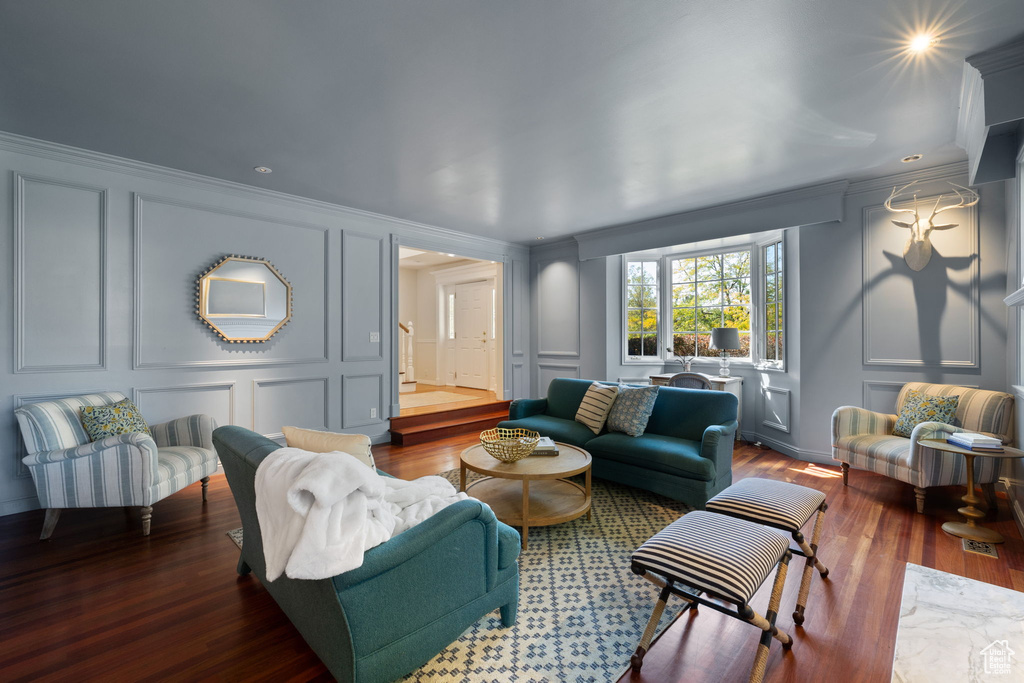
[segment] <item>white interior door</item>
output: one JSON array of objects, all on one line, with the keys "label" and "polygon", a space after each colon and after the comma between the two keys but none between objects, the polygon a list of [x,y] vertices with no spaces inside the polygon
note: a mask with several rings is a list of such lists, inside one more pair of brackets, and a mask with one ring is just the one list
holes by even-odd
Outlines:
[{"label": "white interior door", "polygon": [[455,385],[486,390],[490,385],[490,346],[493,342],[489,339],[492,323],[492,288],[487,281],[455,285],[455,360],[456,370]]}]

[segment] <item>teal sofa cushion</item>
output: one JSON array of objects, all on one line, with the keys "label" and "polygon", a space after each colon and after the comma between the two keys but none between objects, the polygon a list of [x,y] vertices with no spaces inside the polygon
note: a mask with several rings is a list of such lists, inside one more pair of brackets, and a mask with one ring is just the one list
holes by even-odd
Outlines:
[{"label": "teal sofa cushion", "polygon": [[594,438],[586,447],[593,453],[598,452],[602,458],[676,476],[704,481],[713,481],[716,477],[714,462],[700,455],[701,442],[647,433],[639,437],[632,437],[625,434],[612,432]]},{"label": "teal sofa cushion", "polygon": [[535,415],[519,419],[500,422],[497,426],[505,428],[523,428],[533,430],[556,441],[584,447],[587,442],[595,438],[594,433],[587,427],[581,423],[574,421],[575,412],[571,418],[564,419],[548,415]]},{"label": "teal sofa cushion", "polygon": [[565,381],[553,381],[549,386],[547,398],[546,414],[552,417],[575,421],[576,414],[583,399],[592,381],[572,379]]}]

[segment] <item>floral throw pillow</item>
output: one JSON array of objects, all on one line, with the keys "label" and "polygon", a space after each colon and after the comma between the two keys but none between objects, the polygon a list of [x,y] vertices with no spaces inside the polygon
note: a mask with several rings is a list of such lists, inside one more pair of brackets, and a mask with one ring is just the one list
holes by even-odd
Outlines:
[{"label": "floral throw pillow", "polygon": [[657,385],[636,387],[620,385],[616,398],[607,419],[607,430],[622,432],[635,437],[641,436],[645,430],[656,400],[659,387]]},{"label": "floral throw pillow", "polygon": [[910,390],[893,430],[893,434],[897,436],[910,437],[915,426],[928,421],[952,424],[955,418],[959,402],[959,396],[940,396],[924,394],[916,390]]},{"label": "floral throw pillow", "polygon": [[139,432],[151,435],[149,428],[138,409],[128,398],[113,404],[98,406],[84,406],[80,408],[80,418],[84,428],[92,441],[97,441],[107,437],[126,433]]}]

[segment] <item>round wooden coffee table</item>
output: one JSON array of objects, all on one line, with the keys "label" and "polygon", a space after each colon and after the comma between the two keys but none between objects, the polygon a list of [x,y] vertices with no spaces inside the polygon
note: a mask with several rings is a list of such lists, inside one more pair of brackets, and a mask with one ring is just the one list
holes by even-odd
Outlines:
[{"label": "round wooden coffee table", "polygon": [[[461,453],[460,491],[465,491],[490,506],[498,519],[507,524],[521,527],[522,547],[526,550],[529,527],[553,525],[573,520],[585,514],[590,520],[591,494],[591,455],[583,449],[564,443],[558,443],[559,452],[558,456],[529,456],[513,463],[505,463],[489,455],[479,443],[466,449]],[[467,470],[487,476],[466,487]],[[585,472],[585,487],[565,479]]]}]

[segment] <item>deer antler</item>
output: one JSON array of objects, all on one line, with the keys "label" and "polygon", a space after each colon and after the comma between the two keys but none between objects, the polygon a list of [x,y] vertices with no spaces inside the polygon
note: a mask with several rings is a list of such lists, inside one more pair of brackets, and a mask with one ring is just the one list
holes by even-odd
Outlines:
[{"label": "deer antler", "polygon": [[917,208],[916,193],[914,196],[914,209],[894,209],[891,203],[909,188],[919,181],[913,181],[901,187],[894,187],[890,197],[885,201],[884,206],[887,210],[896,213],[907,213],[913,216],[914,220],[910,222],[892,220],[891,222],[897,226],[910,229],[919,219]]},{"label": "deer antler", "polygon": [[[944,195],[940,195],[937,199],[928,222],[931,223],[938,214],[956,208],[964,208],[972,206],[978,203],[980,198],[977,192],[965,187],[950,183],[959,200],[956,204],[953,204],[939,208],[939,205]],[[932,230],[946,230],[957,226],[959,224],[946,224],[942,225],[932,225]]]}]

